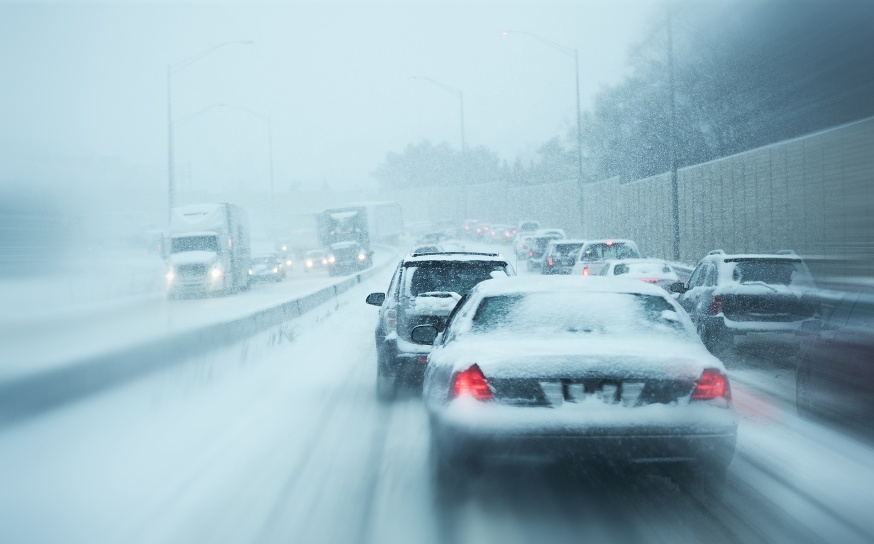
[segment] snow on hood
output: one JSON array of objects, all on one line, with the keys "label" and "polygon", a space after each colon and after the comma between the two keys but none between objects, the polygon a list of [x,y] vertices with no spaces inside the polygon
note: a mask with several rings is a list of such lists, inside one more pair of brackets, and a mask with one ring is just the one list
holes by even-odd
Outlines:
[{"label": "snow on hood", "polygon": [[169,263],[175,265],[198,264],[204,264],[208,265],[213,263],[217,257],[217,253],[210,251],[190,251],[171,254],[168,259]]},{"label": "snow on hood", "polygon": [[479,334],[457,340],[431,353],[431,361],[435,364],[450,364],[456,372],[476,363],[488,377],[527,377],[546,378],[579,377],[583,375],[600,376],[633,376],[649,378],[685,378],[697,380],[705,368],[715,368],[725,371],[722,363],[708,352],[701,343],[678,336],[645,336],[631,337],[607,335],[603,336],[536,338],[505,334]]}]

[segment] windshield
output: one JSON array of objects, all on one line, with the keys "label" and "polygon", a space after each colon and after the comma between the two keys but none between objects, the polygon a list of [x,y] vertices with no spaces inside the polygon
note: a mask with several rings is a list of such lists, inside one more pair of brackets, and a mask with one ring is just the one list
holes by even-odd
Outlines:
[{"label": "windshield", "polygon": [[735,262],[732,278],[741,284],[756,283],[763,283],[771,285],[791,285],[812,287],[813,283],[810,274],[805,266],[800,261],[778,260],[750,260]]},{"label": "windshield", "polygon": [[484,298],[474,313],[471,329],[473,333],[505,333],[520,334],[526,337],[573,336],[583,335],[629,337],[644,335],[686,335],[683,326],[678,318],[666,319],[663,312],[675,312],[674,307],[662,297],[646,295],[599,293],[548,292],[519,295],[505,295]]},{"label": "windshield", "polygon": [[506,276],[505,268],[502,264],[482,263],[439,262],[406,267],[404,291],[407,296],[415,297],[424,293],[439,292],[453,292],[462,296],[479,283],[493,278],[492,274],[496,272]]},{"label": "windshield", "polygon": [[171,237],[171,253],[177,253],[193,251],[205,251],[218,252],[218,241],[216,236],[207,235],[201,236],[179,237]]},{"label": "windshield", "polygon": [[596,261],[602,261],[612,259],[626,259],[639,258],[640,256],[636,249],[624,243],[597,243],[586,245],[580,256],[580,261],[585,261],[589,262]]}]

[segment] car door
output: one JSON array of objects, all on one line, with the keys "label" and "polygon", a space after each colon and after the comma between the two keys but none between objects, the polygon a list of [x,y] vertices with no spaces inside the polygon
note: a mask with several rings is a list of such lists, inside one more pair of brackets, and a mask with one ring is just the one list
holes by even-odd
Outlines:
[{"label": "car door", "polygon": [[688,290],[679,297],[678,301],[683,308],[687,311],[693,321],[697,324],[702,317],[701,304],[702,297],[706,289],[705,283],[711,271],[711,264],[707,261],[701,261],[693,272],[687,284]]}]

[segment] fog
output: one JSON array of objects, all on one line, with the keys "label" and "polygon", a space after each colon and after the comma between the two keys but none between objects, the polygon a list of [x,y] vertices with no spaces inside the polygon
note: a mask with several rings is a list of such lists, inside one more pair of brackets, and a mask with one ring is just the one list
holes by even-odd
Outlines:
[{"label": "fog", "polygon": [[[526,542],[545,539],[558,542],[867,542],[874,541],[871,400],[874,396],[874,299],[869,295],[874,268],[874,41],[874,7],[863,1],[643,0],[116,1],[0,2],[0,466],[0,542]],[[561,289],[575,289],[575,282],[660,298],[657,327],[683,327],[689,335],[651,342],[640,319],[598,294],[592,320],[615,310],[615,335],[593,343]],[[465,321],[489,292],[518,297],[512,289],[542,289],[547,305],[516,309],[510,342],[465,341]],[[479,288],[447,280],[470,260],[486,272]],[[461,376],[474,380],[486,397],[457,398]],[[632,429],[609,448],[605,440],[623,424]],[[575,245],[568,255],[555,247],[562,238]],[[410,288],[428,273],[427,289]]]}]

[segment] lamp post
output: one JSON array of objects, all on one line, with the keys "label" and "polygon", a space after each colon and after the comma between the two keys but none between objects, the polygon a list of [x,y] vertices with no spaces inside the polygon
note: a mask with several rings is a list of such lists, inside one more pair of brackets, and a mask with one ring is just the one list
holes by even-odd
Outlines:
[{"label": "lamp post", "polygon": [[270,190],[270,205],[271,227],[275,227],[275,205],[274,182],[273,138],[272,137],[272,123],[270,117],[245,107],[222,104],[221,106],[227,109],[232,109],[241,111],[247,113],[265,123],[267,129],[268,141],[269,178]]},{"label": "lamp post", "polygon": [[454,95],[459,98],[461,145],[462,154],[466,149],[465,141],[464,118],[464,105],[463,92],[431,78],[422,76],[410,76],[409,80],[411,81],[422,80],[427,81],[447,92]]},{"label": "lamp post", "polygon": [[512,34],[520,34],[528,36],[536,40],[573,59],[575,67],[575,88],[577,128],[578,185],[579,193],[580,223],[582,228],[583,199],[583,164],[582,141],[581,114],[579,72],[578,49],[568,47],[530,32],[517,30],[509,30],[501,32],[502,36],[506,37]]},{"label": "lamp post", "polygon": [[[219,48],[231,45],[250,45],[255,42],[247,40],[238,40],[225,42],[215,45],[181,61],[174,64],[168,64],[167,69],[167,104],[168,126],[168,221],[172,212],[172,209],[175,204],[175,175],[174,152],[174,127],[172,103],[172,81],[173,75],[209,55]],[[205,113],[206,109],[197,114]]]}]

